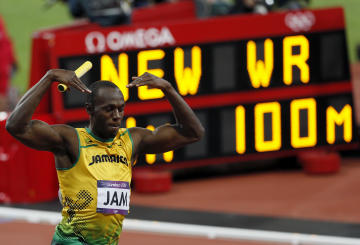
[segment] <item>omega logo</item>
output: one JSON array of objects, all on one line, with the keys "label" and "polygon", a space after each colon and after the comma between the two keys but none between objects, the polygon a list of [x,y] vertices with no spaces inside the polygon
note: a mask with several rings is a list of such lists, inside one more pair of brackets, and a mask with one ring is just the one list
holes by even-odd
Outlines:
[{"label": "omega logo", "polygon": [[91,32],[87,34],[85,38],[85,42],[86,48],[88,53],[100,53],[105,52],[108,48],[112,51],[117,51],[132,48],[143,48],[152,47],[150,48],[161,46],[168,44],[171,45],[175,43],[175,40],[170,30],[166,27],[156,28],[152,27],[147,29],[139,29],[132,31],[125,32],[113,31],[107,34],[97,31]]}]

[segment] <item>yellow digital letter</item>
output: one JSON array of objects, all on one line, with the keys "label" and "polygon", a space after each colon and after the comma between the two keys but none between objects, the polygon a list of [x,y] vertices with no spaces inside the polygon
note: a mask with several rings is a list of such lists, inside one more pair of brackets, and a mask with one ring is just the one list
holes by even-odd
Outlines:
[{"label": "yellow digital letter", "polygon": [[[148,164],[152,164],[155,163],[156,159],[156,154],[146,154],[145,157],[145,159]],[[153,125],[148,125],[147,128],[148,129],[152,131],[156,130],[155,129]]]},{"label": "yellow digital letter", "polygon": [[110,56],[106,55],[102,55],[100,61],[100,65],[101,69],[100,73],[101,80],[105,80],[110,81],[117,85],[122,92],[124,97],[124,100],[127,101],[129,97],[128,87],[127,89],[126,86],[129,82],[128,67],[128,58],[127,54],[123,53],[121,53],[118,57],[118,70],[116,69],[114,64]]},{"label": "yellow digital letter", "polygon": [[126,120],[126,128],[136,127],[136,119],[133,117],[128,117]]},{"label": "yellow digital letter", "polygon": [[339,126],[343,124],[343,137],[346,142],[350,142],[352,139],[352,110],[351,106],[347,104],[343,108],[339,114],[332,106],[331,106],[327,108],[326,113],[326,119],[327,137],[327,141],[330,145],[335,143],[336,134],[335,136],[335,124]]},{"label": "yellow digital letter", "polygon": [[170,151],[163,153],[163,157],[164,161],[169,162],[171,162],[173,159],[173,151]]},{"label": "yellow digital letter", "polygon": [[[150,73],[157,76],[161,78],[164,76],[164,72],[161,68],[155,69],[148,69],[148,62],[152,60],[158,60],[163,59],[165,55],[164,51],[160,49],[155,49],[157,50],[150,50],[140,51],[138,54],[138,74],[139,76],[146,72]],[[150,89],[146,87],[148,86],[140,86],[142,87],[138,87],[138,95],[139,99],[143,100],[154,99],[162,98],[164,95],[160,89]]]},{"label": "yellow digital letter", "polygon": [[201,61],[201,50],[198,46],[194,46],[191,50],[191,60],[192,68],[188,67],[184,67],[184,51],[180,48],[176,48],[174,52],[174,72],[175,78],[178,88],[180,94],[184,96],[188,94],[194,95],[197,93],[199,85],[202,72]]},{"label": "yellow digital letter", "polygon": [[[311,98],[306,98],[304,99],[297,99],[292,101],[290,105],[291,122],[291,143],[292,147],[296,148],[309,147],[315,146],[317,142],[317,122],[316,103],[315,99]],[[300,127],[301,123],[300,118],[300,110],[307,110],[307,136],[300,136]]]},{"label": "yellow digital letter", "polygon": [[[302,35],[296,36],[289,36],[284,38],[283,43],[283,65],[284,83],[287,85],[291,85],[293,81],[293,66],[299,67],[300,72],[300,79],[302,83],[308,83],[310,78],[309,65],[306,63],[309,57],[309,42],[306,37]],[[299,54],[293,54],[293,47],[299,47]]]},{"label": "yellow digital letter", "polygon": [[[281,105],[277,102],[268,102],[266,103],[262,103],[256,104],[254,110],[255,132],[255,147],[256,151],[261,152],[280,150],[281,146]],[[264,118],[266,113],[271,113],[271,140],[265,140],[265,122]]]},{"label": "yellow digital letter", "polygon": [[274,49],[273,45],[273,41],[270,39],[266,39],[264,43],[264,60],[257,60],[256,43],[253,41],[249,41],[247,44],[247,68],[252,86],[255,88],[259,88],[260,86],[265,87],[269,86],[273,70],[273,64],[274,66],[273,58],[274,54],[273,49]]},{"label": "yellow digital letter", "polygon": [[245,153],[246,149],[246,138],[245,119],[245,108],[242,106],[237,106],[235,109],[235,127],[236,135],[235,133],[236,145],[236,151],[238,154],[242,154]]}]

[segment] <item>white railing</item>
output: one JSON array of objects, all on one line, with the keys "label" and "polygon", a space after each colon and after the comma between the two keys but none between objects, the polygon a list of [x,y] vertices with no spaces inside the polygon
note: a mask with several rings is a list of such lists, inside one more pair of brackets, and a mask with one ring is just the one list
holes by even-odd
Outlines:
[{"label": "white railing", "polygon": [[[163,234],[172,234],[177,235],[202,237],[210,239],[222,239],[243,240],[267,242],[296,245],[360,245],[360,239],[356,238],[352,238],[320,235],[270,231],[243,229],[238,228],[222,227],[199,225],[185,224],[165,222],[129,219],[125,219],[123,230],[128,231],[145,232]],[[57,224],[61,219],[61,214],[57,212],[34,210],[4,207],[0,207],[0,219],[6,219],[23,220],[32,223],[40,223]]]}]

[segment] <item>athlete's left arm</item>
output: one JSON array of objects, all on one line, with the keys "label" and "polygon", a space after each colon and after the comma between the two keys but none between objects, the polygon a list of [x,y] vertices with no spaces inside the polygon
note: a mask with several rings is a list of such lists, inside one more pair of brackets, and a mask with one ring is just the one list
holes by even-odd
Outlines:
[{"label": "athlete's left arm", "polygon": [[137,155],[148,153],[159,153],[169,151],[200,140],[204,133],[204,128],[193,111],[169,82],[163,79],[149,73],[145,73],[138,77],[132,77],[133,81],[128,86],[129,88],[133,87],[146,86],[153,88],[161,89],[167,99],[171,104],[176,121],[176,123],[171,125],[167,124],[158,127],[153,131],[142,128],[135,128],[131,129],[133,137],[135,138]]}]

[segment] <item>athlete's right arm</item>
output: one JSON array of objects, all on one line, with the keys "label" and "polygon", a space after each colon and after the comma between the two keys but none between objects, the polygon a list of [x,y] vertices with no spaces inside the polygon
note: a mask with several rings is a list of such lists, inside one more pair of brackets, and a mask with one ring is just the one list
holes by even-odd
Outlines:
[{"label": "athlete's right arm", "polygon": [[34,113],[42,98],[53,82],[60,82],[70,87],[73,87],[83,92],[91,93],[91,92],[80,80],[76,75],[74,71],[58,69],[52,69],[45,74],[36,85],[31,88],[20,100],[11,114],[6,123],[6,128],[9,133],[24,144],[32,148],[39,150],[43,150],[55,152],[61,147],[63,147],[65,143],[63,133],[68,131],[66,126],[54,125],[53,126],[38,120],[31,120]]}]

